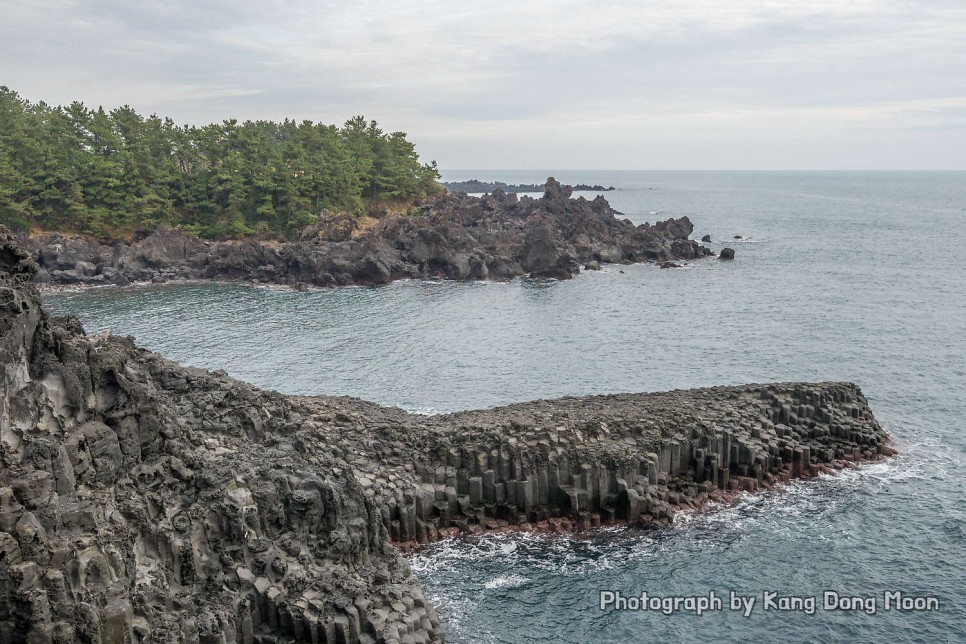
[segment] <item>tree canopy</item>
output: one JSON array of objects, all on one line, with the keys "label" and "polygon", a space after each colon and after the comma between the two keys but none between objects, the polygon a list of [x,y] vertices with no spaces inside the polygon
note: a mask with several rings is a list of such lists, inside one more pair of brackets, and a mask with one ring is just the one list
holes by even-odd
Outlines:
[{"label": "tree canopy", "polygon": [[92,109],[79,102],[57,107],[27,101],[6,87],[0,86],[0,221],[17,230],[47,230],[86,233],[107,238],[127,236],[137,230],[168,224],[200,236],[213,238],[258,235],[266,237],[293,237],[325,209],[362,213],[368,203],[406,200],[438,191],[436,163],[422,164],[404,132],[384,133],[376,122],[357,115],[342,127],[287,119],[281,122],[228,120],[199,127],[178,125],[170,119],[154,115],[144,118],[127,105],[113,110]]}]

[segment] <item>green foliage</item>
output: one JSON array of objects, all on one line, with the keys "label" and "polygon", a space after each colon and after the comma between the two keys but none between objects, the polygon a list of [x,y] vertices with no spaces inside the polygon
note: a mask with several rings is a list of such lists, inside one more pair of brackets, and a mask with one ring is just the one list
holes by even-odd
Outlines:
[{"label": "green foliage", "polygon": [[406,200],[437,192],[439,175],[435,162],[423,165],[403,132],[384,133],[375,122],[357,115],[340,127],[286,119],[282,122],[229,120],[200,127],[177,126],[172,120],[153,115],[145,119],[127,105],[107,112],[102,108],[92,110],[77,101],[64,108],[26,101],[8,88],[0,86],[0,221],[21,231],[35,228],[118,237],[165,223],[204,237],[294,237],[324,209],[362,214],[370,203]]}]

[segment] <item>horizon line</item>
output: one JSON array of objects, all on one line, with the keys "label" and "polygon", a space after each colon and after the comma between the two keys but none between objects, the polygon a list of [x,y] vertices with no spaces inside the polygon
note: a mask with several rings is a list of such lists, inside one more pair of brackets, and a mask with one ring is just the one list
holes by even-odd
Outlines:
[{"label": "horizon line", "polygon": [[449,172],[564,172],[570,173],[575,172],[719,172],[738,173],[751,172],[760,173],[764,172],[785,173],[923,173],[966,173],[966,168],[938,169],[715,169],[711,168],[693,169],[599,169],[585,168],[581,169],[513,168],[492,168],[454,168],[448,169],[440,168],[440,173]]}]

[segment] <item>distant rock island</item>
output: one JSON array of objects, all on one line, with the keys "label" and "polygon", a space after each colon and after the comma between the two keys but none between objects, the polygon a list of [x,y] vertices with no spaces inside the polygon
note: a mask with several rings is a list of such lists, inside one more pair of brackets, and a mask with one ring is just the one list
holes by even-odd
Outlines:
[{"label": "distant rock island", "polygon": [[0,569],[0,642],[196,643],[200,644],[314,642],[331,644],[443,642],[443,624],[399,550],[448,536],[509,529],[555,532],[611,524],[649,526],[669,523],[675,515],[739,494],[893,453],[858,386],[848,383],[784,383],[534,401],[501,408],[425,417],[347,397],[303,397],[262,391],[221,373],[180,366],[135,345],[132,337],[86,334],[77,317],[49,317],[33,279],[39,267],[0,225]]},{"label": "distant rock island", "polygon": [[[443,186],[451,193],[489,193],[499,190],[507,193],[528,192],[540,192],[544,191],[544,186],[536,184],[508,184],[500,181],[486,182],[475,179],[461,182],[442,182]],[[617,190],[614,186],[606,187],[598,184],[594,185],[579,183],[572,186],[572,191],[591,191],[604,192]]]},{"label": "distant rock island", "polygon": [[40,268],[33,279],[41,283],[95,285],[198,279],[249,281],[304,287],[384,284],[400,279],[503,280],[521,277],[568,279],[584,269],[597,270],[605,263],[660,262],[695,259],[712,255],[712,251],[689,238],[694,227],[687,217],[637,225],[619,215],[601,194],[592,200],[572,196],[573,189],[550,178],[541,188],[543,198],[521,197],[498,188],[482,198],[459,193],[430,198],[408,211],[392,213],[365,223],[350,214],[327,214],[303,230],[299,241],[282,242],[249,238],[209,242],[164,225],[141,239],[105,241],[88,236],[46,233],[20,238]]}]

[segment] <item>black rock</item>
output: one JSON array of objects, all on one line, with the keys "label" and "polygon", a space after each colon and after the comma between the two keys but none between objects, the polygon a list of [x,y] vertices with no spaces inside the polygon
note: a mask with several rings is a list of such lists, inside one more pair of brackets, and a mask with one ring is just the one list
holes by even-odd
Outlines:
[{"label": "black rock", "polygon": [[164,225],[153,232],[143,231],[129,242],[106,244],[90,238],[40,234],[25,241],[52,283],[126,282],[200,278],[325,286],[384,283],[403,278],[440,278],[457,280],[508,279],[528,274],[561,279],[578,274],[581,264],[658,261],[704,257],[711,251],[689,239],[694,227],[687,217],[637,226],[620,216],[601,194],[591,201],[572,198],[572,189],[549,177],[545,185],[543,199],[518,198],[499,189],[479,199],[462,194],[447,194],[402,213],[392,213],[364,222],[346,214],[321,213],[319,221],[305,229],[298,240],[281,243],[249,239],[206,242]]}]

